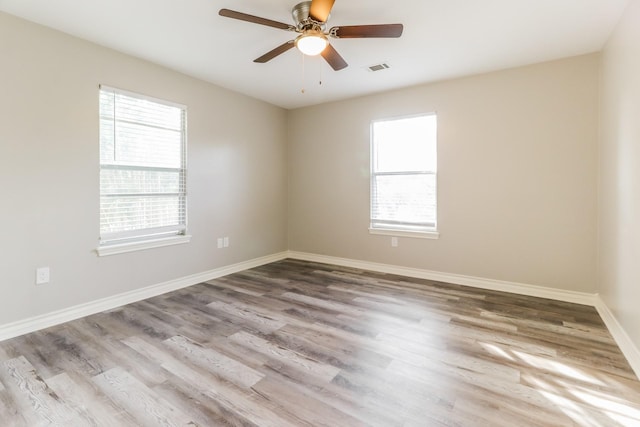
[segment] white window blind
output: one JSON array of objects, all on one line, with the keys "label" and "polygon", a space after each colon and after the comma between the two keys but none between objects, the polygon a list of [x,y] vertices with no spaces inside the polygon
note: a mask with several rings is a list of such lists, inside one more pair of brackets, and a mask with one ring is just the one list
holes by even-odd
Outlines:
[{"label": "white window blind", "polygon": [[186,200],[186,107],[112,88],[101,86],[99,100],[100,124],[100,245],[134,242],[176,235],[185,234],[187,221]]},{"label": "white window blind", "polygon": [[372,122],[371,155],[371,228],[408,231],[432,231],[436,229],[436,178],[437,160],[436,156],[437,136],[437,118],[435,114]]}]

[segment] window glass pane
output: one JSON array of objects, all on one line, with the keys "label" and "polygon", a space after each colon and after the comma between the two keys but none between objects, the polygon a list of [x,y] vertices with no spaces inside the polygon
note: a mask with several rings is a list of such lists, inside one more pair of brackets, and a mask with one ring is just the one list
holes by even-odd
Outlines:
[{"label": "window glass pane", "polygon": [[417,174],[415,175],[382,175],[374,177],[373,186],[372,221],[388,221],[396,223],[434,225],[436,220],[436,174]]},{"label": "window glass pane", "polygon": [[132,196],[130,197],[101,197],[100,208],[101,215],[100,230],[103,233],[155,228],[183,224],[183,217],[181,210],[181,196],[148,197],[142,196]]},{"label": "window glass pane", "polygon": [[150,170],[120,169],[113,169],[103,168],[100,175],[101,191],[101,195],[134,194],[155,194],[178,193],[183,191],[182,175],[180,171],[160,171]]},{"label": "window glass pane", "polygon": [[115,164],[150,166],[167,167],[180,167],[181,161],[180,155],[182,142],[181,137],[182,132],[144,126],[139,124],[123,122],[116,119],[115,126]]},{"label": "window glass pane", "polygon": [[436,141],[437,131],[435,115],[430,115],[411,118],[373,122],[373,137],[374,159],[373,166],[375,172],[412,171],[436,171]]},{"label": "window glass pane", "polygon": [[108,120],[101,117],[100,124],[100,158],[101,164],[108,163],[115,163],[115,154],[114,131],[114,124],[113,120]]},{"label": "window glass pane", "polygon": [[115,92],[106,90],[100,90],[100,116],[113,120],[115,111]]},{"label": "window glass pane", "polygon": [[121,120],[134,122],[150,126],[156,126],[176,130],[180,130],[182,126],[181,119],[181,109],[171,106],[157,103],[144,99],[135,98],[121,94],[116,94],[115,99],[115,114]]}]

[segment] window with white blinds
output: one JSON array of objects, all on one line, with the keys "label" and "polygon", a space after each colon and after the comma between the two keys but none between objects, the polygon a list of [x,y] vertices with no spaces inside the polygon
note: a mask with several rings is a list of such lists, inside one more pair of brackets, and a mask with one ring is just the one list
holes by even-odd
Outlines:
[{"label": "window with white blinds", "polygon": [[435,114],[395,119],[374,121],[371,127],[371,230],[396,230],[410,232],[430,232],[436,230],[437,205],[436,194],[437,160],[437,118]]},{"label": "window with white blinds", "polygon": [[186,200],[186,107],[109,87],[101,86],[99,98],[100,128],[100,245],[108,245],[143,241],[185,234],[187,221]]}]

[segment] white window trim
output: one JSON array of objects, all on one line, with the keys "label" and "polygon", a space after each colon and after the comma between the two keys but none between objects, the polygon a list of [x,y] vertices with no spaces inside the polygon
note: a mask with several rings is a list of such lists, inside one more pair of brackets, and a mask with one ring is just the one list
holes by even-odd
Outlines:
[{"label": "white window trim", "polygon": [[187,110],[187,105],[163,99],[150,96],[143,94],[122,89],[111,86],[100,84],[99,89],[108,91],[112,91],[131,97],[135,98],[144,99],[155,103],[162,104],[175,107],[181,109]]},{"label": "white window trim", "polygon": [[[415,226],[416,230],[411,230],[411,225],[404,226],[400,225],[397,229],[388,225],[380,226],[376,226],[371,222],[369,226],[369,233],[373,235],[382,235],[402,237],[429,239],[439,239],[440,233],[438,232],[437,213],[436,213],[436,223],[428,226]],[[429,116],[437,116],[437,111],[425,113],[394,117],[383,119],[372,120],[370,127],[370,135],[373,136],[373,127],[374,123],[380,121],[409,119],[413,118]],[[370,160],[371,164],[370,169],[370,221],[371,219],[371,205],[373,201],[372,197],[373,193],[373,177],[378,175],[393,174],[393,172],[389,173],[374,173],[373,163],[374,161],[374,154],[372,149],[370,149]],[[436,177],[436,183],[438,174],[437,169],[433,171],[413,171],[413,173],[417,173],[434,174]],[[438,193],[436,188],[436,210],[438,207]],[[371,138],[370,147],[373,148],[373,138]],[[399,173],[412,173],[407,171]]]},{"label": "white window trim", "polygon": [[400,237],[416,238],[427,239],[439,239],[440,233],[436,229],[430,230],[411,231],[405,230],[399,230],[387,228],[369,227],[369,233],[373,235],[382,235]]},{"label": "white window trim", "polygon": [[[125,241],[121,243],[102,243],[100,240],[95,250],[99,257],[163,247],[189,243],[192,236],[187,233],[187,225],[186,222],[181,230],[177,230],[177,234],[173,234],[166,236],[141,238],[134,241]],[[128,96],[146,100],[157,103],[172,106],[187,111],[186,105],[125,90],[105,85],[99,85],[99,90],[113,91]],[[185,141],[185,143],[183,154],[186,163],[187,149]],[[183,138],[186,138],[186,122],[184,132]],[[127,234],[125,233],[114,233],[117,234]],[[186,164],[185,165],[185,174],[186,172]]]},{"label": "white window trim", "polygon": [[101,257],[106,256],[143,250],[167,246],[189,243],[191,239],[191,235],[176,235],[174,236],[126,243],[106,245],[97,247],[96,250],[97,255]]}]

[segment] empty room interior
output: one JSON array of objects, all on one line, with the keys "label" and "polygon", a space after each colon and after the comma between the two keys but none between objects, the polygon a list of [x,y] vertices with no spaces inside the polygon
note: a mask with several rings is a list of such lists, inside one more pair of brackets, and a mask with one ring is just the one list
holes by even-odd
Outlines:
[{"label": "empty room interior", "polygon": [[[160,1],[0,0],[0,171],[2,179],[0,266],[0,426],[86,425],[133,426],[640,426],[640,0],[331,1],[229,0]],[[310,39],[321,44],[316,52],[306,51]]]}]

